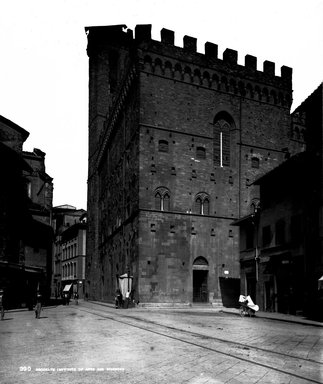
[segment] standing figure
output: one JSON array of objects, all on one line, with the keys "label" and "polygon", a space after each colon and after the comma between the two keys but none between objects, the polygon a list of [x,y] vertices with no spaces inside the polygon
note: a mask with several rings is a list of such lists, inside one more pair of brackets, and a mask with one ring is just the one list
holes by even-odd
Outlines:
[{"label": "standing figure", "polygon": [[115,299],[115,307],[118,308],[122,306],[122,295],[120,289],[118,289],[116,290]]},{"label": "standing figure", "polygon": [[40,314],[42,309],[42,297],[40,293],[37,293],[36,305],[35,310],[35,316],[38,320],[40,318]]},{"label": "standing figure", "polygon": [[76,291],[74,295],[75,304],[78,305],[78,294]]},{"label": "standing figure", "polygon": [[129,289],[126,293],[125,306],[127,310],[129,306],[130,297],[130,294]]},{"label": "standing figure", "polygon": [[4,301],[3,297],[4,293],[3,289],[0,289],[0,304],[1,320],[5,319],[4,318]]}]

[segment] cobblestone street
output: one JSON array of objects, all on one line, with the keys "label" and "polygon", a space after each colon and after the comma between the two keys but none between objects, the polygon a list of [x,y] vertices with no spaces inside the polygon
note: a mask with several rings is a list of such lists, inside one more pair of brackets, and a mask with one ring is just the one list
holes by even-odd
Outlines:
[{"label": "cobblestone street", "polygon": [[0,322],[1,358],[0,367],[1,383],[175,383],[201,384],[206,383],[323,383],[323,327],[259,318],[242,318],[233,313],[226,313],[216,309],[197,308],[177,309],[153,309],[139,308],[124,310],[89,302],[81,302],[78,306],[74,305],[45,308],[39,320],[34,318],[34,312],[25,310],[6,312],[4,321]]}]

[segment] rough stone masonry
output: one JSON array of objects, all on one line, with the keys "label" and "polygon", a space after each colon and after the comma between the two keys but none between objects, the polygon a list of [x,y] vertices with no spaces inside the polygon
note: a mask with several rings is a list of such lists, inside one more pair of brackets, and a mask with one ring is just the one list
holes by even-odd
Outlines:
[{"label": "rough stone masonry", "polygon": [[129,273],[133,276],[134,298],[142,303],[169,304],[200,302],[217,304],[220,300],[232,298],[239,287],[239,249],[238,228],[231,226],[233,221],[249,213],[252,205],[258,202],[258,188],[250,185],[257,177],[281,163],[287,156],[300,151],[300,143],[292,139],[292,124],[290,113],[292,98],[292,69],[282,66],[280,76],[275,76],[275,64],[269,61],[263,62],[263,70],[257,70],[257,57],[246,55],[244,65],[238,64],[238,52],[226,48],[222,58],[218,58],[218,46],[207,41],[204,54],[197,52],[197,38],[184,36],[182,48],[174,45],[174,31],[161,29],[161,41],[151,39],[151,25],[137,25],[134,33],[124,25],[87,27],[89,67],[89,145],[87,274],[86,291],[89,298],[106,301],[114,300],[117,274]]}]

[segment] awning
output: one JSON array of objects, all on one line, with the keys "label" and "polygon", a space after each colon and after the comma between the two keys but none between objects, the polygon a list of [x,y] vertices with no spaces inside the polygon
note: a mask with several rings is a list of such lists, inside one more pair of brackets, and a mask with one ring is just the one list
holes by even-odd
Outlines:
[{"label": "awning", "polygon": [[230,224],[230,225],[235,226],[241,226],[239,225],[244,224],[248,222],[250,222],[251,223],[254,218],[255,215],[254,214],[250,214],[241,218],[237,219],[231,223]]},{"label": "awning", "polygon": [[[126,273],[122,275],[119,275],[119,278],[124,279],[124,278],[128,278],[128,274]],[[132,278],[134,277],[130,275],[129,278],[133,279]]]},{"label": "awning", "polygon": [[38,273],[38,274],[46,272],[43,270],[45,269],[34,267],[26,267],[23,269],[27,272],[32,273]]},{"label": "awning", "polygon": [[72,285],[73,284],[67,284],[66,286],[65,284],[65,288],[64,286],[63,292],[67,292],[71,289]]}]

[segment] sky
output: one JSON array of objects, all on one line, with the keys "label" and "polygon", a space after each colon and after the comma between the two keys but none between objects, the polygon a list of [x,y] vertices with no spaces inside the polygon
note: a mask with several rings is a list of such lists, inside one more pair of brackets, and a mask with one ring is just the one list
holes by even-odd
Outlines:
[{"label": "sky", "polygon": [[284,65],[293,68],[293,110],[313,92],[323,80],[323,0],[223,0],[158,0],[11,0],[0,2],[0,114],[27,130],[30,134],[23,148],[26,152],[38,148],[46,153],[46,171],[54,180],[53,206],[67,204],[80,208],[87,209],[88,112],[88,58],[86,52],[87,40],[84,27],[89,26],[124,24],[134,31],[136,24],[152,24],[152,38],[160,41],[160,29],[165,28],[175,31],[175,45],[182,47],[184,34],[197,38],[197,51],[204,53],[204,45],[207,41],[217,44],[220,58],[227,47],[238,51],[238,63],[243,65],[245,55],[250,54],[258,58],[257,67],[261,71],[265,59],[276,63],[276,75],[280,77],[280,67]]}]

